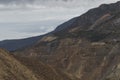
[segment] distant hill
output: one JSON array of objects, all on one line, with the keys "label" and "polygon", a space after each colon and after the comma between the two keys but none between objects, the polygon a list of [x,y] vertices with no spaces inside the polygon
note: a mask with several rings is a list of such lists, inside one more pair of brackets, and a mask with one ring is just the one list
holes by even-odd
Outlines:
[{"label": "distant hill", "polygon": [[36,36],[38,37],[34,37],[23,39],[7,40],[1,41],[0,42],[0,48],[4,48],[10,51],[15,51],[13,50],[21,49],[25,47],[30,46],[34,44],[36,43],[34,42],[36,42],[43,36]]}]

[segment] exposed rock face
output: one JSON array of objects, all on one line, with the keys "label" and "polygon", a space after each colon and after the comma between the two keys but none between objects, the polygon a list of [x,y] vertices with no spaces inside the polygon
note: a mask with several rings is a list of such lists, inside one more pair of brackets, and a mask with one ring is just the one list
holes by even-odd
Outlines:
[{"label": "exposed rock face", "polygon": [[42,60],[44,62],[48,64],[58,68],[62,71],[64,72],[73,79],[77,78],[80,80],[113,80],[120,79],[120,73],[119,69],[120,59],[120,20],[120,2],[116,2],[118,3],[110,4],[108,5],[104,4],[97,8],[91,10],[79,17],[78,17],[74,20],[73,20],[72,24],[64,23],[66,24],[65,28],[60,28],[60,26],[57,28],[61,30],[56,30],[56,31],[49,35],[45,36],[40,40],[33,46],[22,51],[17,51],[15,55],[19,55],[23,57],[35,57]]}]

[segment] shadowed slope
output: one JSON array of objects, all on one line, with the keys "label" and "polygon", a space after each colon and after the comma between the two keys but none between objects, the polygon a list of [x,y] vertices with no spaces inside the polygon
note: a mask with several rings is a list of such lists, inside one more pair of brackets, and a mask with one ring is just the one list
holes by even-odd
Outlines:
[{"label": "shadowed slope", "polygon": [[37,73],[37,76],[39,79],[42,78],[45,80],[73,80],[71,79],[70,78],[70,77],[66,75],[63,71],[61,71],[58,69],[49,65],[45,64],[40,61],[41,60],[35,57],[27,57],[13,56],[22,63],[28,67],[26,68],[28,68],[34,72],[36,75]]},{"label": "shadowed slope", "polygon": [[7,51],[0,49],[0,66],[1,64],[0,69],[0,80],[71,80],[66,74],[61,71],[58,70],[51,66],[43,64],[42,62],[38,61],[38,59],[34,58],[18,57],[11,55]]}]

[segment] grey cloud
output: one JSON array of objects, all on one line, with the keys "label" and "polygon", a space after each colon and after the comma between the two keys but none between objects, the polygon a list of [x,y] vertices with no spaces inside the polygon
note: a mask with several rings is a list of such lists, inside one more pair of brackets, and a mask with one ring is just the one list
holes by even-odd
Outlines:
[{"label": "grey cloud", "polygon": [[0,0],[0,4],[19,4],[22,3],[20,4],[28,3],[32,3],[36,0]]},{"label": "grey cloud", "polygon": [[[115,1],[111,0],[0,0],[0,11],[7,10],[18,10],[20,9],[25,10],[23,9],[27,10],[25,9],[31,9],[29,10],[34,9],[48,8],[52,7],[52,8],[56,7],[67,8],[74,8],[72,9],[76,8],[80,8],[82,9],[88,7],[86,8],[90,7],[90,9],[92,5],[94,7],[98,6],[98,4],[106,3],[115,2],[119,0],[113,0]],[[88,4],[91,3],[93,4]]]},{"label": "grey cloud", "polygon": [[94,2],[92,3],[97,2],[110,2],[119,1],[117,0],[112,1],[114,0],[98,0],[100,1],[96,0],[0,0],[0,4],[5,5],[16,5],[14,4],[19,5],[21,5],[32,4],[30,5],[34,4],[43,5],[41,4],[46,5],[53,5],[54,3],[54,7],[57,3],[58,7],[60,5],[62,5],[60,6],[65,5],[73,3],[76,3],[73,5],[79,5],[83,4],[84,5],[89,3],[90,2]]}]

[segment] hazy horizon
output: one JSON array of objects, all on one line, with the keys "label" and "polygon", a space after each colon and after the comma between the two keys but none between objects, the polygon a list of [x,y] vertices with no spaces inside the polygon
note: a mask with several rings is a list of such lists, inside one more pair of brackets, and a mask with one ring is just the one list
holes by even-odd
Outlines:
[{"label": "hazy horizon", "polygon": [[53,0],[0,0],[0,27],[1,25],[0,34],[0,40],[11,39],[17,39],[30,37],[39,35],[44,34],[53,30],[59,25],[68,20],[74,17],[79,16],[87,11],[92,8],[99,6],[100,4],[107,3],[112,3],[118,1],[118,0],[99,0],[70,0],[66,1],[58,0],[59,1]]}]

